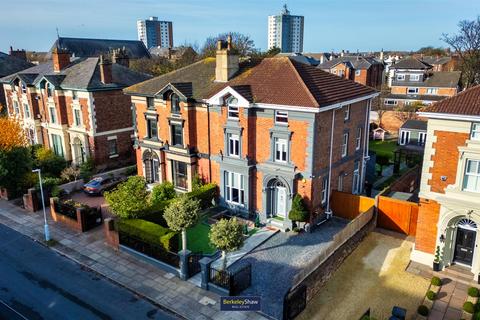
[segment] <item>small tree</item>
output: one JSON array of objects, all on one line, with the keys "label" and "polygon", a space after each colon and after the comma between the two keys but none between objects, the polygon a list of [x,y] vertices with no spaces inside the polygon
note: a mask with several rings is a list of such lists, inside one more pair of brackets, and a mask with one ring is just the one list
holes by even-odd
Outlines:
[{"label": "small tree", "polygon": [[176,197],[176,193],[174,187],[174,185],[170,182],[166,181],[162,183],[153,187],[150,197],[150,202],[152,206],[154,206],[163,201],[175,198]]},{"label": "small tree", "polygon": [[32,157],[29,148],[23,147],[15,147],[8,150],[0,150],[0,187],[6,188],[11,195],[15,196],[19,195],[28,188],[33,186],[35,180],[31,178],[32,176],[31,169],[32,171]]},{"label": "small tree", "polygon": [[166,222],[170,229],[174,231],[182,233],[182,250],[187,250],[187,237],[186,230],[196,224],[199,218],[198,214],[200,209],[200,204],[198,200],[195,200],[185,195],[183,195],[174,200],[166,209],[164,213],[164,217]]},{"label": "small tree", "polygon": [[5,117],[0,117],[0,150],[4,151],[8,151],[14,148],[26,146],[27,140],[23,130],[19,122]]},{"label": "small tree", "polygon": [[294,222],[304,222],[308,221],[309,217],[309,213],[306,209],[304,205],[303,200],[301,195],[297,193],[294,197],[292,201],[292,206],[290,211],[288,215],[288,218]]},{"label": "small tree", "polygon": [[114,213],[116,215],[124,219],[139,218],[148,208],[148,192],[146,188],[146,180],[142,177],[136,176],[128,177],[128,180],[118,186],[113,190],[104,194],[106,201]]},{"label": "small tree", "polygon": [[223,261],[222,268],[224,271],[226,268],[227,260],[226,253],[231,252],[237,250],[242,247],[244,242],[244,238],[241,224],[238,223],[235,217],[231,219],[222,219],[213,225],[210,231],[209,236],[210,241],[214,247],[222,251],[222,257]]}]

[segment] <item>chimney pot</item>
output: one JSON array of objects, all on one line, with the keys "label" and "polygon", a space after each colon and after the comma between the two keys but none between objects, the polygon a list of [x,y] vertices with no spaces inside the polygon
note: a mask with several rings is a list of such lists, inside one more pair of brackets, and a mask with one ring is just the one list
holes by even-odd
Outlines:
[{"label": "chimney pot", "polygon": [[217,41],[216,66],[216,82],[227,82],[238,72],[239,68],[239,55],[232,53],[232,40],[231,35],[229,35],[226,42],[221,40]]}]

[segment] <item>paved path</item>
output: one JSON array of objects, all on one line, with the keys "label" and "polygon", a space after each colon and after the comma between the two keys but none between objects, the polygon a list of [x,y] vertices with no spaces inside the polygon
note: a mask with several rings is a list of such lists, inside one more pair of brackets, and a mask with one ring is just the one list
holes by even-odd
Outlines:
[{"label": "paved path", "polygon": [[127,289],[115,285],[107,279],[89,271],[83,270],[79,265],[38,243],[7,227],[0,225],[0,299],[25,317],[31,320],[40,319],[84,319],[176,319],[174,315],[165,312],[146,300],[140,298]]},{"label": "paved path", "polygon": [[338,218],[334,218],[317,228],[314,233],[295,235],[291,233],[278,233],[248,254],[229,268],[238,268],[247,263],[251,263],[252,267],[252,283],[251,287],[245,290],[242,295],[262,296],[262,312],[277,319],[281,319],[283,311],[283,301],[286,293],[292,285],[293,278],[299,271],[317,257],[321,251],[330,244],[335,234],[345,227],[348,221]]},{"label": "paved path", "polygon": [[[188,319],[206,319],[225,320],[262,319],[262,315],[252,312],[221,312],[219,306],[219,296],[213,293],[202,289],[189,282],[183,281],[166,272],[123,252],[117,252],[104,243],[103,228],[97,228],[85,233],[77,233],[49,219],[52,238],[60,241],[52,249],[70,258],[119,284],[134,290],[138,294],[147,298]],[[42,241],[43,237],[43,218],[40,212],[30,213],[8,202],[0,200],[0,223],[8,226],[21,233],[34,239]]]}]

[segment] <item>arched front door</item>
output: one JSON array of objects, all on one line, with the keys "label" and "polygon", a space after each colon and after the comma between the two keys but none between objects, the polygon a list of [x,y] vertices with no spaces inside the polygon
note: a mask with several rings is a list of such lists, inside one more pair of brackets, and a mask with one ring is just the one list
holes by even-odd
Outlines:
[{"label": "arched front door", "polygon": [[271,179],[267,185],[267,214],[271,217],[278,216],[283,218],[287,218],[287,189],[284,183],[277,179]]},{"label": "arched front door", "polygon": [[75,137],[73,141],[72,148],[73,146],[73,157],[74,163],[78,165],[82,164],[85,160],[84,148],[83,147],[81,140],[77,137]]},{"label": "arched front door", "polygon": [[471,220],[465,218],[458,221],[457,226],[455,241],[454,254],[454,262],[459,263],[470,266],[472,265],[474,253],[476,239],[477,227],[476,223]]}]

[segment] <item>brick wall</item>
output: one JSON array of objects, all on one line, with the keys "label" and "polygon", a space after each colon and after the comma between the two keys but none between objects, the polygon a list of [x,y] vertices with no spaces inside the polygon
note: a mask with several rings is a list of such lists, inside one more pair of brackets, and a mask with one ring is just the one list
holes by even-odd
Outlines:
[{"label": "brick wall", "polygon": [[[444,193],[447,186],[455,183],[459,156],[458,147],[466,144],[466,140],[470,137],[468,133],[451,132],[441,131],[435,131],[434,133],[437,139],[432,146],[435,151],[431,159],[433,162],[433,167],[430,168],[430,172],[432,176],[428,183],[430,186],[432,192],[440,193]],[[447,178],[442,182],[442,176]]]},{"label": "brick wall", "polygon": [[[114,133],[110,135],[104,135],[95,137],[93,141],[94,150],[93,154],[94,156],[96,166],[119,167],[129,165],[134,163],[136,155],[133,146],[131,135],[133,134],[133,130],[124,132]],[[117,147],[118,157],[110,157],[108,146],[108,137],[112,137],[115,136],[117,141]]]},{"label": "brick wall", "polygon": [[[435,95],[442,96],[452,96],[456,94],[457,92],[457,88],[438,88],[437,94]],[[409,87],[416,87],[413,85],[411,86],[392,86],[391,89],[391,93],[394,94],[407,94],[407,91]],[[427,93],[427,87],[419,87],[419,91],[418,94],[422,95],[426,95]]]},{"label": "brick wall", "polygon": [[436,202],[432,200],[420,198],[419,203],[419,209],[417,223],[417,227],[415,241],[415,249],[422,251],[427,253],[434,254],[436,242],[437,229],[437,225],[440,211],[440,205]]},{"label": "brick wall", "polygon": [[104,91],[94,92],[93,96],[95,107],[96,131],[97,132],[116,130],[124,128],[132,127],[133,125],[131,106],[131,100],[129,96],[124,95],[121,90],[115,90],[111,91]]}]

